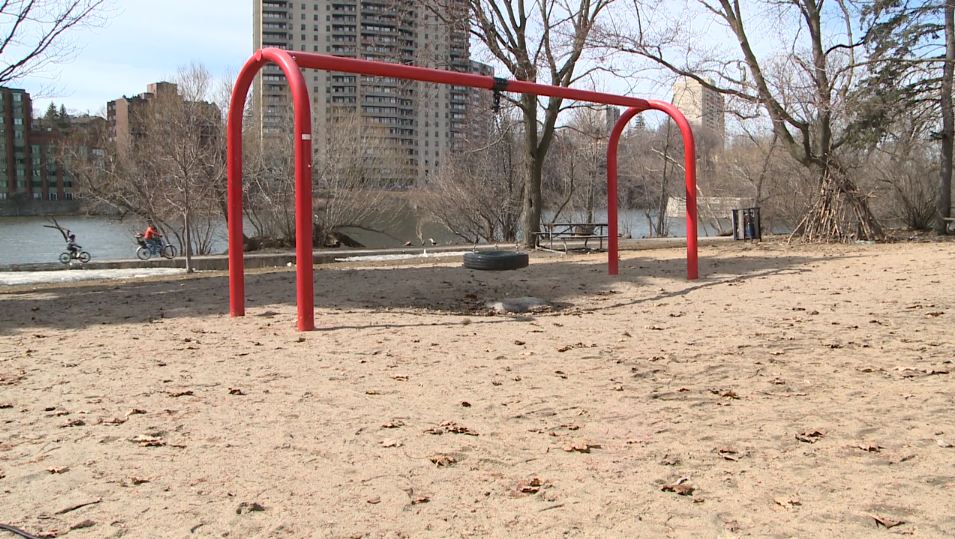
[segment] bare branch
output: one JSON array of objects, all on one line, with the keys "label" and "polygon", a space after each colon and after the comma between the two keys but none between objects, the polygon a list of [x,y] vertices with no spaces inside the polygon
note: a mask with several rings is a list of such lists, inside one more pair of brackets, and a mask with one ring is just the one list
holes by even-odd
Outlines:
[{"label": "bare branch", "polygon": [[8,0],[0,4],[0,64],[0,85],[44,70],[53,64],[62,63],[71,60],[80,49],[65,37],[72,29],[99,26],[104,24],[109,0]]}]

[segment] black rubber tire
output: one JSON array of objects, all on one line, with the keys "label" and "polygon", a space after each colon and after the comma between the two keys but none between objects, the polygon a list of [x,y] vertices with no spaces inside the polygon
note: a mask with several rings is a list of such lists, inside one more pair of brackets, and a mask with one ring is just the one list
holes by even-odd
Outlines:
[{"label": "black rubber tire", "polygon": [[59,261],[64,264],[69,264],[72,259],[71,254],[68,252],[64,252],[59,255]]},{"label": "black rubber tire", "polygon": [[165,244],[162,248],[160,252],[163,257],[167,259],[171,259],[175,257],[177,253],[175,247],[169,244]]},{"label": "black rubber tire", "polygon": [[528,266],[528,254],[509,251],[484,251],[484,252],[465,253],[463,263],[464,267],[469,269],[498,271],[503,270],[514,270],[524,268]]},{"label": "black rubber tire", "polygon": [[85,251],[80,251],[77,257],[82,263],[86,263],[90,261],[91,257],[89,253]]},{"label": "black rubber tire", "polygon": [[139,247],[136,252],[136,256],[141,260],[147,260],[151,257],[151,253],[148,247]]}]

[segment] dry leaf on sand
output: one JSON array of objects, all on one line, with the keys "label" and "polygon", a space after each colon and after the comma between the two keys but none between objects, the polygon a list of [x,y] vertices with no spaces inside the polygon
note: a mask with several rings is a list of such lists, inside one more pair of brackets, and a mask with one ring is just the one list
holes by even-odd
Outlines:
[{"label": "dry leaf on sand", "polygon": [[587,440],[575,440],[564,446],[563,445],[563,450],[567,452],[574,452],[589,453],[591,449],[598,449],[602,447],[598,444]]},{"label": "dry leaf on sand", "polygon": [[244,513],[265,511],[265,507],[257,502],[243,502],[236,508],[236,514],[240,515]]},{"label": "dry leaf on sand", "polygon": [[431,434],[440,435],[445,433],[466,434],[464,435],[478,436],[478,433],[477,433],[465,426],[458,425],[453,421],[445,421],[439,425],[425,430],[424,432]]},{"label": "dry leaf on sand", "polygon": [[456,463],[457,461],[455,457],[448,455],[434,455],[428,458],[438,467],[446,467]]},{"label": "dry leaf on sand", "polygon": [[687,496],[691,495],[696,489],[691,485],[687,482],[681,482],[673,484],[665,485],[661,490],[665,492],[673,492],[679,495],[683,496]]},{"label": "dry leaf on sand", "polygon": [[874,519],[878,526],[882,526],[888,529],[904,524],[905,524],[905,521],[882,517],[874,515],[869,515]]},{"label": "dry leaf on sand", "polygon": [[544,484],[540,479],[535,477],[529,480],[518,482],[515,493],[520,494],[534,494],[540,491]]},{"label": "dry leaf on sand", "polygon": [[803,432],[797,433],[795,436],[796,439],[802,442],[810,443],[814,443],[818,441],[826,435],[825,431],[821,430],[809,430]]}]

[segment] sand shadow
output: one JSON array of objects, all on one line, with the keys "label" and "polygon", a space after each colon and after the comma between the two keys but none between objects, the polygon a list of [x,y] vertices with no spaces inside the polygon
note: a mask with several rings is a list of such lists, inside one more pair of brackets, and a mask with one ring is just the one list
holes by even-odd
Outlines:
[{"label": "sand shadow", "polygon": [[[724,285],[735,280],[801,271],[819,259],[794,254],[721,258],[701,261],[701,280],[687,282],[684,258],[661,259],[649,251],[620,262],[620,275],[608,276],[604,257],[593,257],[593,262],[577,258],[549,260],[542,264],[532,257],[531,265],[523,270],[504,272],[481,272],[457,266],[455,262],[428,267],[410,266],[360,268],[335,265],[315,268],[316,323],[327,331],[349,329],[354,326],[334,326],[335,313],[360,311],[376,313],[441,314],[458,317],[448,324],[466,323],[463,318],[486,313],[485,301],[510,297],[535,296],[553,303],[560,309],[575,305],[583,297],[614,294],[615,288],[648,286],[646,295],[634,300],[609,302],[596,309],[605,309],[681,296],[706,287]],[[229,317],[229,279],[223,274],[190,277],[39,287],[29,291],[0,291],[0,335],[46,328],[78,330],[104,324],[143,324],[162,319],[202,316]],[[282,313],[281,320],[295,319],[296,305],[295,273],[289,269],[246,276],[246,311],[249,317],[271,312]],[[661,294],[659,288],[650,288],[649,281],[664,278],[685,284]],[[380,320],[368,325],[383,326]],[[501,321],[521,321],[503,317]]]}]

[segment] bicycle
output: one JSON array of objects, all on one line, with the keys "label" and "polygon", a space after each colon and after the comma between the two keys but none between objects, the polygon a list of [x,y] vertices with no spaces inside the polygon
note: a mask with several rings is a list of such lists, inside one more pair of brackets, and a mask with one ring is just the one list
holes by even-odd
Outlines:
[{"label": "bicycle", "polygon": [[137,234],[136,239],[139,246],[136,252],[136,256],[141,260],[149,260],[155,253],[167,259],[171,259],[177,256],[177,249],[172,245],[164,242],[162,238],[158,239],[160,247],[153,247],[147,244],[142,234]]},{"label": "bicycle", "polygon": [[70,251],[64,252],[59,255],[59,261],[64,264],[68,264],[74,260],[78,260],[83,263],[87,263],[91,260],[91,256],[88,252],[79,250]]}]

